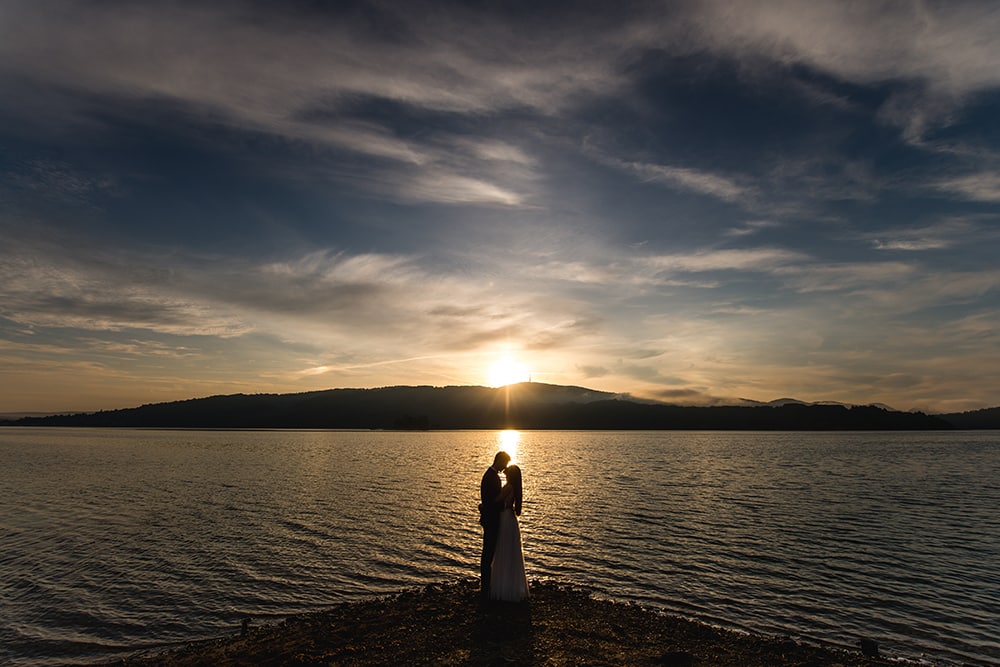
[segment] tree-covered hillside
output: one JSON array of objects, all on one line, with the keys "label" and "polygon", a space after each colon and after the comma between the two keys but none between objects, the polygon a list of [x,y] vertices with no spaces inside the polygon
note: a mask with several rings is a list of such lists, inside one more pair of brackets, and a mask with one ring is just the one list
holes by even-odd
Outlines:
[{"label": "tree-covered hillside", "polygon": [[828,430],[916,430],[953,428],[952,422],[922,413],[898,412],[874,406],[813,405],[792,402],[780,405],[689,407],[639,401],[589,389],[534,383],[524,383],[502,388],[405,386],[370,389],[342,389],[292,394],[242,394],[208,397],[93,413],[27,418],[3,422],[8,425],[193,428],[393,429],[609,429]]}]

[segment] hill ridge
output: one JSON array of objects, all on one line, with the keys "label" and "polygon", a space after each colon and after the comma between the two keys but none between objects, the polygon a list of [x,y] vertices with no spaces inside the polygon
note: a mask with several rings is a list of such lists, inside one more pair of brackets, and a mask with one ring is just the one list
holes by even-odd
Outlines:
[{"label": "hill ridge", "polygon": [[580,387],[528,382],[503,387],[402,385],[368,388],[339,388],[290,393],[242,393],[191,398],[121,409],[0,421],[1,425],[192,428],[387,429],[492,429],[506,428],[580,430],[602,429],[615,430],[918,430],[955,428],[957,424],[939,415],[895,411],[882,406],[809,403],[788,399],[757,405],[681,406],[636,399],[630,396]]}]

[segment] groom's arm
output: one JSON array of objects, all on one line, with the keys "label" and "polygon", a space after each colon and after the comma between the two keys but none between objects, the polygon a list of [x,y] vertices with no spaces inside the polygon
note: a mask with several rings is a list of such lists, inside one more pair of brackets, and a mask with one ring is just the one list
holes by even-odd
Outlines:
[{"label": "groom's arm", "polygon": [[495,504],[502,489],[499,476],[495,475],[491,475],[487,473],[484,476],[481,483],[481,502],[486,506],[491,506]]},{"label": "groom's arm", "polygon": [[492,502],[494,497],[492,493],[493,479],[488,470],[483,476],[481,481],[480,490],[481,503],[485,506]]}]

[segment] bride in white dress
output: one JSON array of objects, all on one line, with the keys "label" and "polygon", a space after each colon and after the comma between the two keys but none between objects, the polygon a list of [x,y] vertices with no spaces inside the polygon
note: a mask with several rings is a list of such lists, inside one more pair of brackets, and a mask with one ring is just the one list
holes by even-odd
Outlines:
[{"label": "bride in white dress", "polygon": [[496,600],[518,602],[526,600],[529,596],[523,556],[521,535],[518,518],[521,512],[523,496],[522,473],[516,465],[510,465],[504,471],[507,482],[497,500],[504,503],[504,508],[500,516],[497,546],[493,562],[490,589],[490,598]]}]

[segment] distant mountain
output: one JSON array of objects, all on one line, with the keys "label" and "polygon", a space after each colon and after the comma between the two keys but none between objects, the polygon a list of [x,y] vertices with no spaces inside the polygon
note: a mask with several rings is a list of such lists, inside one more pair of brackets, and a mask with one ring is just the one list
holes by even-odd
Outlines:
[{"label": "distant mountain", "polygon": [[0,413],[0,424],[6,421],[10,421],[20,419],[27,417],[43,417],[50,416],[57,413],[49,412],[15,412],[13,413]]},{"label": "distant mountain", "polygon": [[[808,402],[797,399],[785,397],[766,402],[762,402],[749,399],[739,399],[739,404],[744,405],[757,405],[775,407],[782,407],[788,405],[804,405],[815,406],[819,405],[852,407],[852,404],[835,401]],[[866,406],[879,408],[891,412],[897,411],[890,406],[880,403],[873,403]]]},{"label": "distant mountain", "polygon": [[30,417],[2,422],[6,425],[191,428],[385,429],[566,429],[653,430],[672,429],[721,430],[916,430],[953,428],[947,420],[921,413],[897,412],[878,407],[810,404],[783,398],[778,405],[756,405],[689,407],[656,403],[584,388],[528,382],[501,388],[469,386],[401,386],[370,389],[339,389],[291,394],[238,394],[145,405],[134,408],[82,414]]},{"label": "distant mountain", "polygon": [[789,405],[809,405],[809,403],[796,399],[790,398],[779,398],[765,403],[765,405],[772,407],[783,407]]}]

